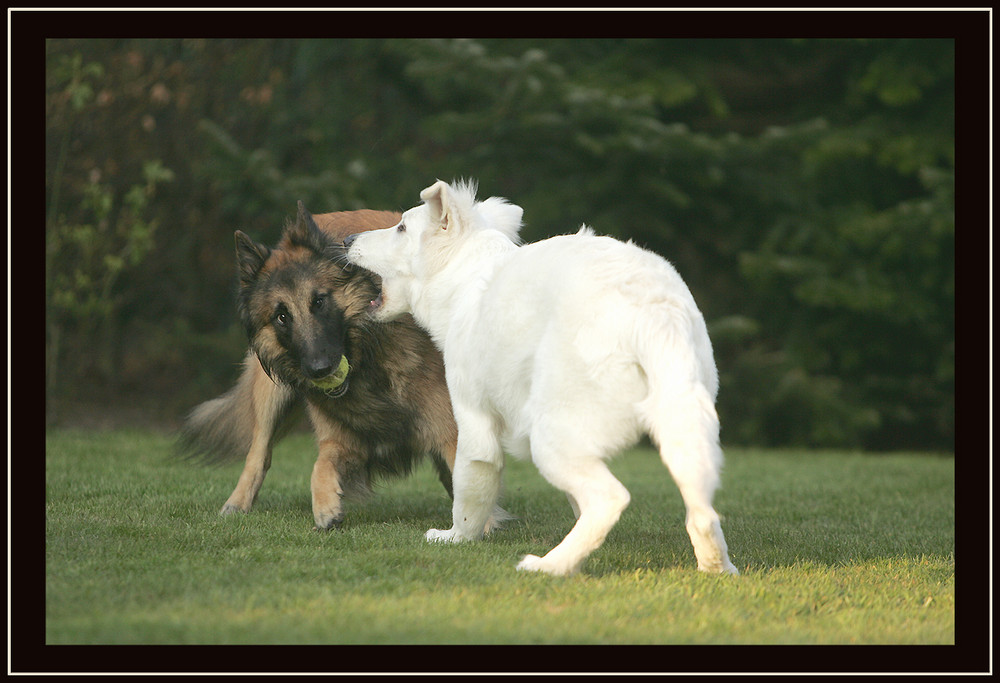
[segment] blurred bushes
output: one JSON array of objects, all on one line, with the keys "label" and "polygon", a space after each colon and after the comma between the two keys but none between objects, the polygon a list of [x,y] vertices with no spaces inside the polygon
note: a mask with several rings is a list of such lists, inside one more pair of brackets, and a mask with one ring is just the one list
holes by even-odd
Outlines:
[{"label": "blurred bushes", "polygon": [[707,315],[722,379],[719,406],[726,443],[884,448],[952,449],[954,429],[954,44],[947,40],[51,40],[46,45],[47,372],[50,412],[64,400],[104,396],[108,400],[155,394],[174,415],[226,388],[245,349],[233,313],[233,230],[273,243],[300,198],[314,213],[362,207],[408,209],[433,179],[477,178],[483,195],[502,195],[524,206],[528,240],[576,230],[581,222],[657,251],[677,265]]}]

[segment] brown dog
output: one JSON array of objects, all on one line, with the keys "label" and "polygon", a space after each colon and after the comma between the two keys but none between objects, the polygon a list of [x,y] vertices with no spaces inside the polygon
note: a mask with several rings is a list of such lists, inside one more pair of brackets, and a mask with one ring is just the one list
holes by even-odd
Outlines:
[{"label": "brown dog", "polygon": [[[287,426],[294,408],[304,402],[318,442],[318,456],[311,479],[312,503],[315,525],[319,530],[339,526],[343,518],[342,497],[367,494],[375,478],[407,475],[424,454],[430,456],[450,497],[457,433],[445,380],[442,359],[428,336],[409,317],[387,324],[372,321],[367,310],[381,289],[376,275],[345,264],[342,242],[349,234],[395,225],[401,216],[391,212],[366,210],[310,215],[300,201],[297,220],[286,228],[281,240],[274,250],[255,243],[238,230],[236,236],[240,282],[237,306],[251,346],[241,375],[230,392],[197,406],[188,417],[181,435],[181,445],[190,453],[214,461],[246,455],[244,470],[220,514],[250,511],[270,465],[272,447]],[[350,367],[346,380],[333,390],[317,387],[335,371],[344,356]]]}]

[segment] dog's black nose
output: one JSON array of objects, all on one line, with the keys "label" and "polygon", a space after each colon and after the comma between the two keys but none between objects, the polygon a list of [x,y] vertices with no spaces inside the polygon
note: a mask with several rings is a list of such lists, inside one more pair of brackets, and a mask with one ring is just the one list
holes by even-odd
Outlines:
[{"label": "dog's black nose", "polygon": [[306,375],[311,379],[317,380],[325,378],[333,372],[335,367],[331,360],[326,357],[307,359],[303,364],[303,369]]},{"label": "dog's black nose", "polygon": [[344,239],[343,244],[345,248],[349,248],[350,246],[356,238],[358,234],[351,234]]}]

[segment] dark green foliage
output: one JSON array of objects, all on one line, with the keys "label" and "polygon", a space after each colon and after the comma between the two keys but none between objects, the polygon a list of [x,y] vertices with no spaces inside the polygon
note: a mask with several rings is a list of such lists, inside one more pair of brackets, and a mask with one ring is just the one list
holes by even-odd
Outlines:
[{"label": "dark green foliage", "polygon": [[[48,362],[50,398],[115,391],[127,395],[156,388],[177,413],[227,386],[244,351],[235,329],[233,231],[240,228],[261,243],[274,243],[300,199],[315,213],[356,208],[408,209],[433,179],[478,178],[482,196],[502,195],[525,207],[527,240],[576,230],[584,221],[600,232],[632,239],[672,260],[689,283],[710,324],[722,379],[720,406],[724,440],[730,443],[951,450],[954,437],[955,46],[951,40],[54,40],[47,42]],[[104,284],[100,325],[64,302],[90,284],[71,275],[81,261],[65,237],[86,227],[93,233],[91,281]]]}]

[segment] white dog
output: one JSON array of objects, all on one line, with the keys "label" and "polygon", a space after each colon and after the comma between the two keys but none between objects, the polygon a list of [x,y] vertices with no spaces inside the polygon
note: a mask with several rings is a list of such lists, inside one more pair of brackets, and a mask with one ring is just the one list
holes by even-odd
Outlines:
[{"label": "white dog", "polygon": [[409,311],[442,351],[459,434],[454,476],[453,528],[427,531],[427,540],[456,542],[481,538],[499,495],[505,453],[531,458],[544,477],[567,495],[578,521],[562,542],[542,557],[526,555],[517,567],[557,575],[573,574],[603,541],[630,500],[630,495],[603,461],[636,441],[643,431],[651,435],[682,494],[687,512],[686,523],[700,571],[734,573],[713,501],[722,460],[715,400],[719,381],[704,320],[683,280],[667,261],[632,244],[594,235],[589,229],[523,246],[516,245],[523,209],[497,197],[476,202],[474,185],[437,183],[420,193],[424,204],[405,212],[398,226],[350,236],[347,260],[381,275],[383,292],[372,304],[372,315],[385,321]]}]

